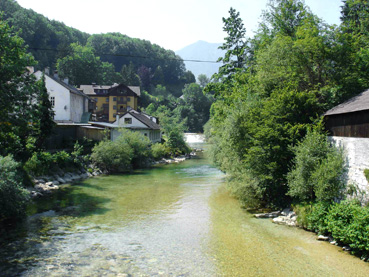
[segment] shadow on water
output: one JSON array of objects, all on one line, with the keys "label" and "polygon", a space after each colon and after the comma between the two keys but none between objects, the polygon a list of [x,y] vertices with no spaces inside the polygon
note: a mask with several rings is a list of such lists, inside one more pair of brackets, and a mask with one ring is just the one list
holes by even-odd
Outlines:
[{"label": "shadow on water", "polygon": [[48,255],[49,248],[48,245],[66,239],[71,232],[73,225],[73,220],[77,218],[90,216],[92,214],[102,215],[111,210],[103,206],[112,200],[99,196],[86,193],[82,191],[82,186],[99,191],[105,189],[96,185],[88,183],[80,182],[62,187],[56,192],[40,199],[36,200],[30,204],[27,211],[28,217],[22,221],[16,223],[0,225],[0,276],[13,276],[13,273],[18,273],[23,271],[37,263],[37,257]]}]

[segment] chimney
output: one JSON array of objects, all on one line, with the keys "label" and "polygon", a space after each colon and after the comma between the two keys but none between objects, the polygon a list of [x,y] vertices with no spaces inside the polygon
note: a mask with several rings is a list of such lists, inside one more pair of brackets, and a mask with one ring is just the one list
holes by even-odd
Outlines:
[{"label": "chimney", "polygon": [[50,68],[48,67],[47,66],[44,70],[44,71],[46,75],[50,75]]},{"label": "chimney", "polygon": [[55,79],[59,79],[58,72],[56,69],[54,72],[54,77]]},{"label": "chimney", "polygon": [[63,82],[67,84],[69,84],[69,78],[67,77],[65,78],[64,78]]}]

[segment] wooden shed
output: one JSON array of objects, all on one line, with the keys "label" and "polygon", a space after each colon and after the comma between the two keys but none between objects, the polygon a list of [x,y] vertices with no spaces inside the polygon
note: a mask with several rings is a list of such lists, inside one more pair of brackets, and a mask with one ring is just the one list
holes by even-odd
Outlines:
[{"label": "wooden shed", "polygon": [[325,123],[326,128],[329,132],[330,136],[348,137],[369,138],[369,89],[360,94],[337,106],[328,111],[324,114],[325,118]]}]

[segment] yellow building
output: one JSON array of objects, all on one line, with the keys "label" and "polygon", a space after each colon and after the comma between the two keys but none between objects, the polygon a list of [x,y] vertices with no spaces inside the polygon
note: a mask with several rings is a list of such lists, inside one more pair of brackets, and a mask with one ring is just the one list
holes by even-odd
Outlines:
[{"label": "yellow building", "polygon": [[86,85],[81,85],[79,89],[95,101],[95,106],[93,114],[97,121],[103,121],[112,122],[116,120],[117,115],[121,115],[131,109],[137,110],[137,106],[138,98],[140,95],[140,87],[129,87],[122,84],[116,84],[112,86]]}]

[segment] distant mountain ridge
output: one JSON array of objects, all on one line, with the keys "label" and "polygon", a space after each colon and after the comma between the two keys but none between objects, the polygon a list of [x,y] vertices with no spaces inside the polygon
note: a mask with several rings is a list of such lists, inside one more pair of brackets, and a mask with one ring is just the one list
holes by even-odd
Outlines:
[{"label": "distant mountain ridge", "polygon": [[[217,48],[223,44],[219,43],[211,43],[204,41],[200,40],[177,51],[175,53],[185,60],[192,60],[211,61],[215,62],[219,57],[223,57],[225,52],[224,50],[219,49]],[[194,74],[196,78],[201,74],[205,74],[210,78],[213,74],[218,72],[218,70],[222,63],[217,63],[195,62],[185,61],[186,69],[190,70]]]}]

